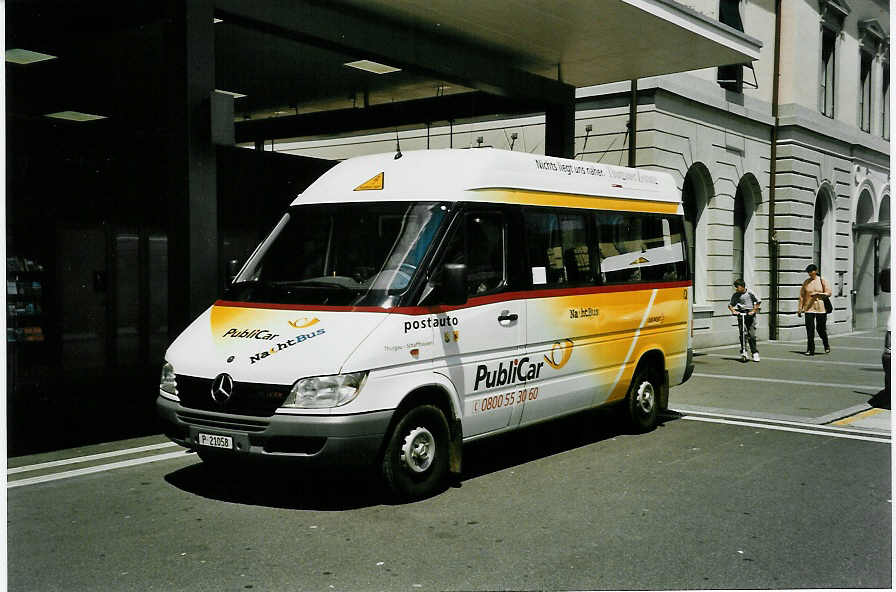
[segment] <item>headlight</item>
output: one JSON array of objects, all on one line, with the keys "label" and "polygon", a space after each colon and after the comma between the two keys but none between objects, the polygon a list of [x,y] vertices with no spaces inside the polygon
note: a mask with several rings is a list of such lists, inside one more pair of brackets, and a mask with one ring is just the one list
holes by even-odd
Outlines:
[{"label": "headlight", "polygon": [[301,408],[328,408],[341,406],[350,402],[357,396],[363,385],[368,373],[362,372],[300,379],[293,385],[282,407]]},{"label": "headlight", "polygon": [[179,401],[176,379],[176,375],[173,366],[167,362],[163,365],[160,380],[160,391],[167,398],[174,400]]}]

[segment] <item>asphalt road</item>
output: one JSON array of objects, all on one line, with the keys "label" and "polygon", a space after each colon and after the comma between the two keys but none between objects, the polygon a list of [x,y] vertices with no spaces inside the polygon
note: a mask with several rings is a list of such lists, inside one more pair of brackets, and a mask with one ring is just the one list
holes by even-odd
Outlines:
[{"label": "asphalt road", "polygon": [[[618,432],[612,412],[588,413],[468,445],[461,483],[428,500],[393,506],[364,478],[263,472],[215,473],[158,437],[11,460],[7,496],[8,583],[10,591],[144,590],[527,590],[773,588],[891,588],[892,508],[890,431],[814,421],[836,407],[859,409],[870,398],[852,386],[874,385],[872,340],[862,360],[814,380],[824,392],[825,405],[805,405],[792,384],[787,351],[761,346],[764,354],[785,361],[746,365],[728,360],[725,348],[705,353],[702,376],[672,391],[671,404],[693,410],[668,416],[659,428],[643,436]],[[789,412],[761,414],[762,400],[793,400]],[[715,391],[743,395],[718,399],[717,413],[706,411]],[[840,344],[844,360],[865,346]]]}]

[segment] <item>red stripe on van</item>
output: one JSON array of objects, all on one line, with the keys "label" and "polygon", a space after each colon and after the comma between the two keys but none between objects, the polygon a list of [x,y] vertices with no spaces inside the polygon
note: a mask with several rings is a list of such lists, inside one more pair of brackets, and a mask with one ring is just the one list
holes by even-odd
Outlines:
[{"label": "red stripe on van", "polygon": [[299,305],[290,304],[244,302],[220,300],[215,302],[214,306],[280,310],[291,310],[337,312],[359,312],[392,313],[411,315],[425,315],[458,310],[488,304],[526,299],[536,299],[631,291],[676,288],[687,288],[692,285],[692,281],[676,281],[672,282],[662,282],[555,289],[534,290],[496,293],[492,295],[470,298],[466,304],[457,306],[407,306],[388,309],[380,307]]}]

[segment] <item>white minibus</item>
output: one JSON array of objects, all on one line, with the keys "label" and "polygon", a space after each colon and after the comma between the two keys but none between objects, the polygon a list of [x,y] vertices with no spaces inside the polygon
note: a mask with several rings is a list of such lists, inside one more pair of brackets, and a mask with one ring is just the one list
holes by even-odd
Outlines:
[{"label": "white minibus", "polygon": [[449,473],[460,473],[463,443],[603,405],[618,404],[637,432],[653,429],[667,404],[669,387],[686,381],[691,369],[689,275],[680,195],[672,178],[665,173],[491,149],[418,151],[351,158],[335,166],[302,192],[245,264],[221,298],[191,324],[167,349],[157,404],[168,437],[214,463],[264,458],[331,467],[373,466],[398,498],[413,499],[431,495],[445,486]]}]

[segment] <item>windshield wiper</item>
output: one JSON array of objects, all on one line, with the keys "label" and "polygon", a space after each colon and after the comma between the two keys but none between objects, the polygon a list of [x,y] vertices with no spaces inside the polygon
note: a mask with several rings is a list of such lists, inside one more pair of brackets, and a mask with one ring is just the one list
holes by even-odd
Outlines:
[{"label": "windshield wiper", "polygon": [[276,288],[287,288],[299,287],[336,289],[341,291],[345,291],[353,293],[360,290],[360,286],[354,288],[341,283],[316,280],[300,280],[296,281],[287,281],[269,282],[269,285]]}]

